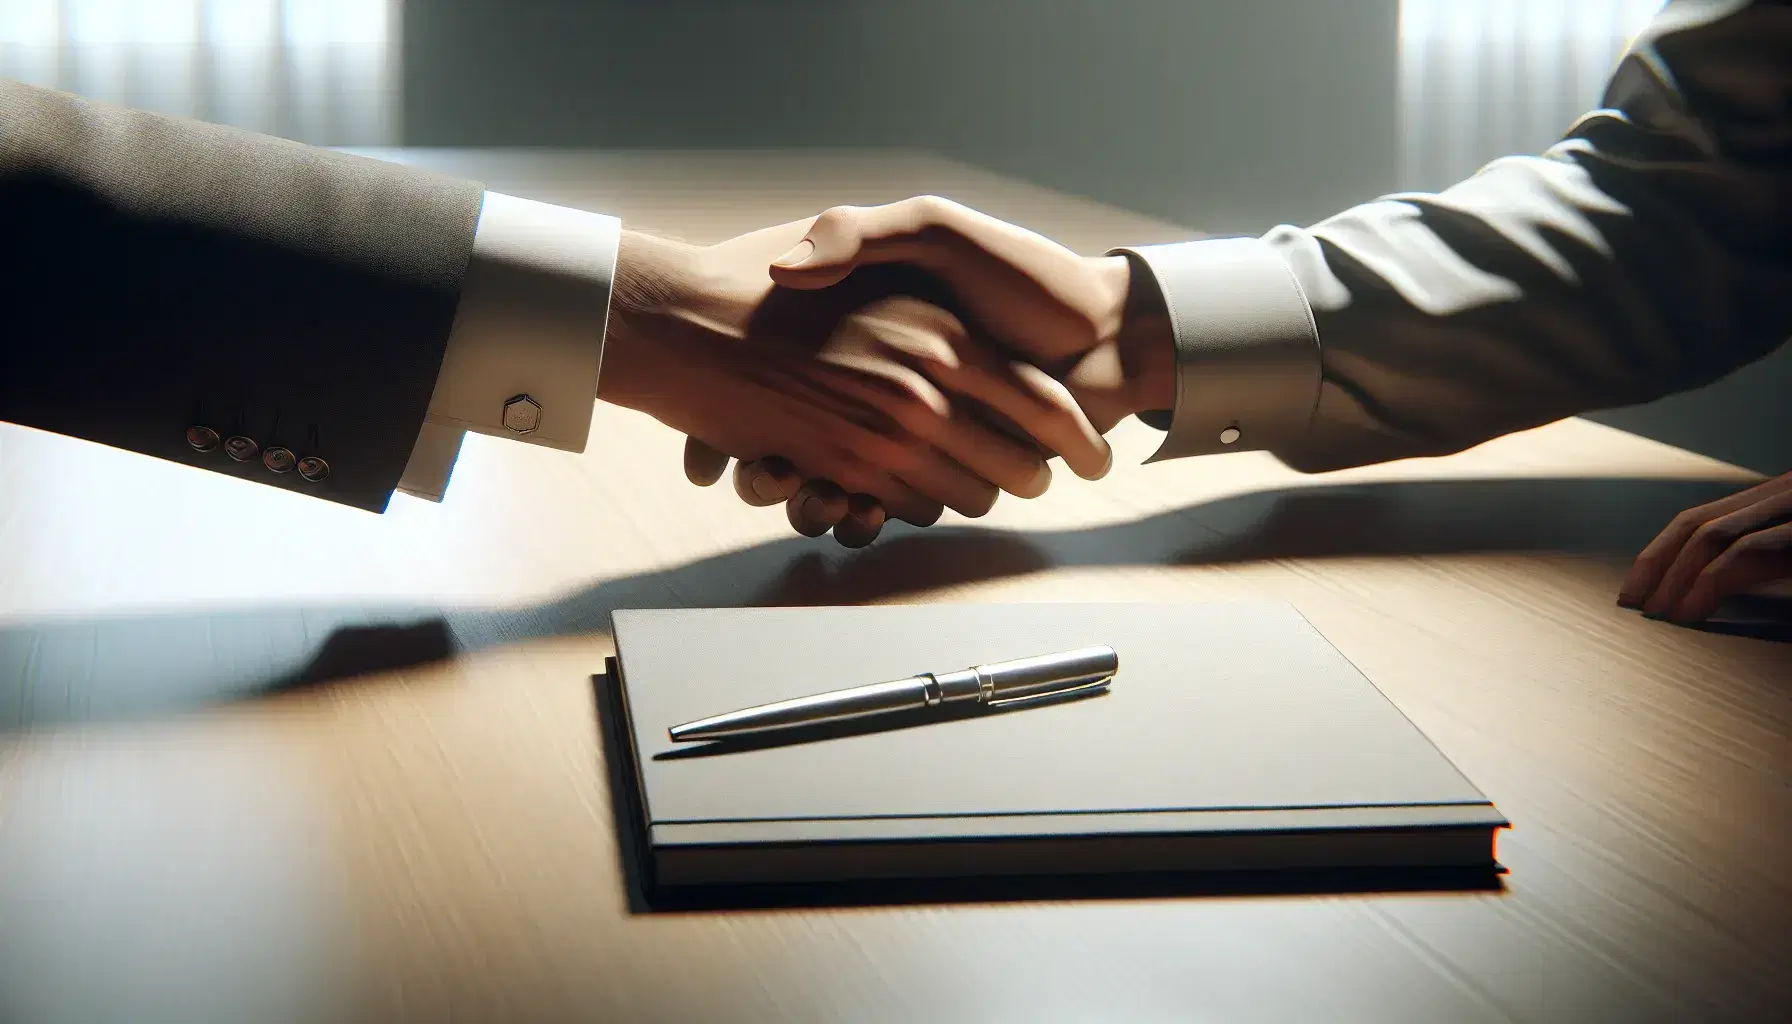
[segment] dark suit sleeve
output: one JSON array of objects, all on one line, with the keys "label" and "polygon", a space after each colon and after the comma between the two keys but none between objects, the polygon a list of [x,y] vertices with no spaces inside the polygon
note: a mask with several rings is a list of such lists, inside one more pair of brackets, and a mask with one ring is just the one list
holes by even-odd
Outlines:
[{"label": "dark suit sleeve", "polygon": [[383,512],[419,435],[444,352],[482,203],[481,185],[217,126],[133,111],[0,80],[0,334],[0,419]]},{"label": "dark suit sleeve", "polygon": [[1792,0],[1671,0],[1628,49],[1601,102],[1542,155],[1505,157],[1436,194],[1402,193],[1353,207],[1307,228],[1281,226],[1258,239],[1205,240],[1137,250],[1152,268],[1171,306],[1179,366],[1177,402],[1159,459],[1257,447],[1297,469],[1318,472],[1394,459],[1451,454],[1500,435],[1591,410],[1636,404],[1705,385],[1778,349],[1792,333]]}]

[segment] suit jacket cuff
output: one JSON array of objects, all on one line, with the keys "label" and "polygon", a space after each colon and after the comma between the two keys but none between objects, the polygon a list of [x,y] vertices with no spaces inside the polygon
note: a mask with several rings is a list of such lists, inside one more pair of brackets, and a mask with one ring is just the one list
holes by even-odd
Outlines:
[{"label": "suit jacket cuff", "polygon": [[494,435],[574,452],[583,452],[591,424],[620,234],[617,218],[486,192],[451,333],[426,418],[434,426]]},{"label": "suit jacket cuff", "polygon": [[1272,248],[1257,238],[1226,238],[1110,250],[1137,257],[1156,279],[1168,307],[1176,354],[1176,400],[1167,424],[1142,415],[1143,420],[1167,431],[1161,446],[1146,462],[1243,450],[1272,450],[1305,435],[1317,401],[1321,374],[1319,339],[1310,307],[1290,268]]}]

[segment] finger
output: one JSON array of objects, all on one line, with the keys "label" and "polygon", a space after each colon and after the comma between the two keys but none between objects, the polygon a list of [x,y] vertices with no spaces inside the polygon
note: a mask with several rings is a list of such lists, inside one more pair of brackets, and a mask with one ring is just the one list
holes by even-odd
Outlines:
[{"label": "finger", "polygon": [[864,547],[874,541],[879,534],[886,520],[886,514],[881,504],[872,496],[863,494],[853,494],[848,497],[848,512],[835,526],[833,532],[836,541],[845,547],[852,548]]},{"label": "finger", "polygon": [[[833,482],[849,493],[867,495],[877,500],[888,518],[899,519],[917,526],[929,526],[937,522],[943,512],[943,503],[916,491],[913,487],[856,453],[850,453],[833,461]],[[884,439],[876,439],[874,443],[889,443]],[[797,508],[793,499],[791,509]]]},{"label": "finger", "polygon": [[1750,506],[1781,489],[1792,490],[1792,482],[1780,477],[1704,505],[1680,512],[1639,554],[1620,589],[1619,604],[1625,607],[1643,607],[1660,585],[1684,546],[1697,530],[1707,523]]},{"label": "finger", "polygon": [[1708,618],[1722,600],[1765,583],[1792,577],[1792,522],[1782,524],[1744,536],[1702,571],[1669,615],[1674,621],[1695,622]]},{"label": "finger", "polygon": [[772,455],[758,460],[739,462],[734,471],[734,485],[737,495],[749,505],[766,506],[783,503],[796,494],[802,483],[802,478],[787,460]]},{"label": "finger", "polygon": [[[1003,439],[963,414],[955,414],[947,398],[924,376],[886,358],[850,352],[823,357],[832,363],[859,372],[841,375],[833,386],[842,394],[877,409],[895,422],[896,437],[869,433],[858,438],[852,450],[858,458],[913,487],[920,494],[970,517],[982,516],[990,510],[1000,489],[988,477],[1003,478],[1034,494],[1039,492],[1038,471],[1044,462],[1036,454]],[[983,472],[969,469],[928,442],[927,438],[938,438],[986,458]]]},{"label": "finger", "polygon": [[788,518],[792,527],[805,536],[818,537],[828,532],[845,516],[847,509],[846,492],[829,480],[811,479],[804,482],[796,493],[786,503]]},{"label": "finger", "polygon": [[958,317],[929,303],[898,296],[867,307],[842,324],[821,356],[828,362],[859,371],[861,377],[884,386],[886,394],[858,394],[910,432],[937,447],[972,472],[1017,496],[1036,497],[1050,484],[1049,471],[1038,454],[954,407],[940,391],[941,387],[968,398],[1065,459],[1067,465],[1084,478],[1097,479],[1112,467],[1112,451],[1063,384],[1030,364],[1008,360],[989,345],[975,340]]},{"label": "finger", "polygon": [[922,495],[932,498],[962,515],[976,519],[987,514],[994,506],[1000,494],[999,488],[936,449],[918,445],[908,464],[894,469],[891,474]]},{"label": "finger", "polygon": [[698,486],[709,487],[719,480],[728,467],[731,458],[724,453],[695,438],[687,437],[684,449],[684,469],[688,480]]},{"label": "finger", "polygon": [[[872,377],[878,368],[891,366],[890,355],[904,361],[903,373],[920,373],[932,394],[939,394],[933,384],[953,390],[983,405],[987,416],[972,416],[941,397],[898,408],[879,402],[880,409],[910,432],[938,448],[964,467],[1010,493],[1029,498],[1043,494],[1051,482],[1050,470],[1030,434],[1003,411],[1024,407],[1031,414],[1043,413],[1038,402],[1016,379],[999,380],[1007,362],[987,346],[975,342],[959,318],[933,304],[906,297],[893,297],[866,307],[842,324],[822,358],[849,366],[856,357]],[[1025,444],[1004,432],[1011,429],[1025,439]],[[1028,416],[1037,425],[1038,415]]]},{"label": "finger", "polygon": [[1744,537],[1792,518],[1792,492],[1721,515],[1693,529],[1669,566],[1643,604],[1644,614],[1660,617],[1666,616],[1677,608],[1702,572]]},{"label": "finger", "polygon": [[837,283],[862,264],[904,263],[926,270],[945,282],[969,311],[996,335],[1031,350],[1066,356],[1085,349],[1092,338],[1117,328],[1117,324],[1093,324],[1080,309],[1119,309],[1119,296],[1079,294],[1093,286],[1082,257],[1045,237],[937,196],[921,196],[877,207],[834,207],[818,216],[801,242],[768,268],[774,283],[791,288],[820,289]]}]

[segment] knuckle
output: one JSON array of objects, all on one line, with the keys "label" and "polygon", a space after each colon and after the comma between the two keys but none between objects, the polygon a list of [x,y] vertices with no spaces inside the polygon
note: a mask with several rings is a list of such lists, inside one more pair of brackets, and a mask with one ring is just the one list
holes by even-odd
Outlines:
[{"label": "knuckle", "polygon": [[1714,553],[1727,548],[1738,539],[1738,530],[1723,519],[1717,519],[1706,522],[1694,529],[1690,542],[1698,551]]},{"label": "knuckle", "polygon": [[811,227],[812,232],[849,236],[856,234],[858,225],[858,209],[850,206],[835,206],[823,210],[816,218]]},{"label": "knuckle", "polygon": [[915,196],[906,201],[914,212],[929,220],[936,220],[948,215],[957,204],[937,194],[927,193]]},{"label": "knuckle", "polygon": [[1669,529],[1689,534],[1715,520],[1707,506],[1700,506],[1684,510],[1673,517],[1669,524]]}]

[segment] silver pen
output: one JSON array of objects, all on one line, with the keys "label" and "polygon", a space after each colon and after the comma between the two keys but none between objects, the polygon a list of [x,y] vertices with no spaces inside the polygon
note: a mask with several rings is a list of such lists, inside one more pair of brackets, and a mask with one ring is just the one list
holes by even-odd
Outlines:
[{"label": "silver pen", "polygon": [[1118,669],[1118,654],[1112,647],[1100,646],[977,666],[949,673],[925,673],[896,680],[832,691],[742,709],[670,727],[669,738],[680,742],[729,738],[948,704],[975,702],[994,707],[1100,689],[1108,686]]}]

